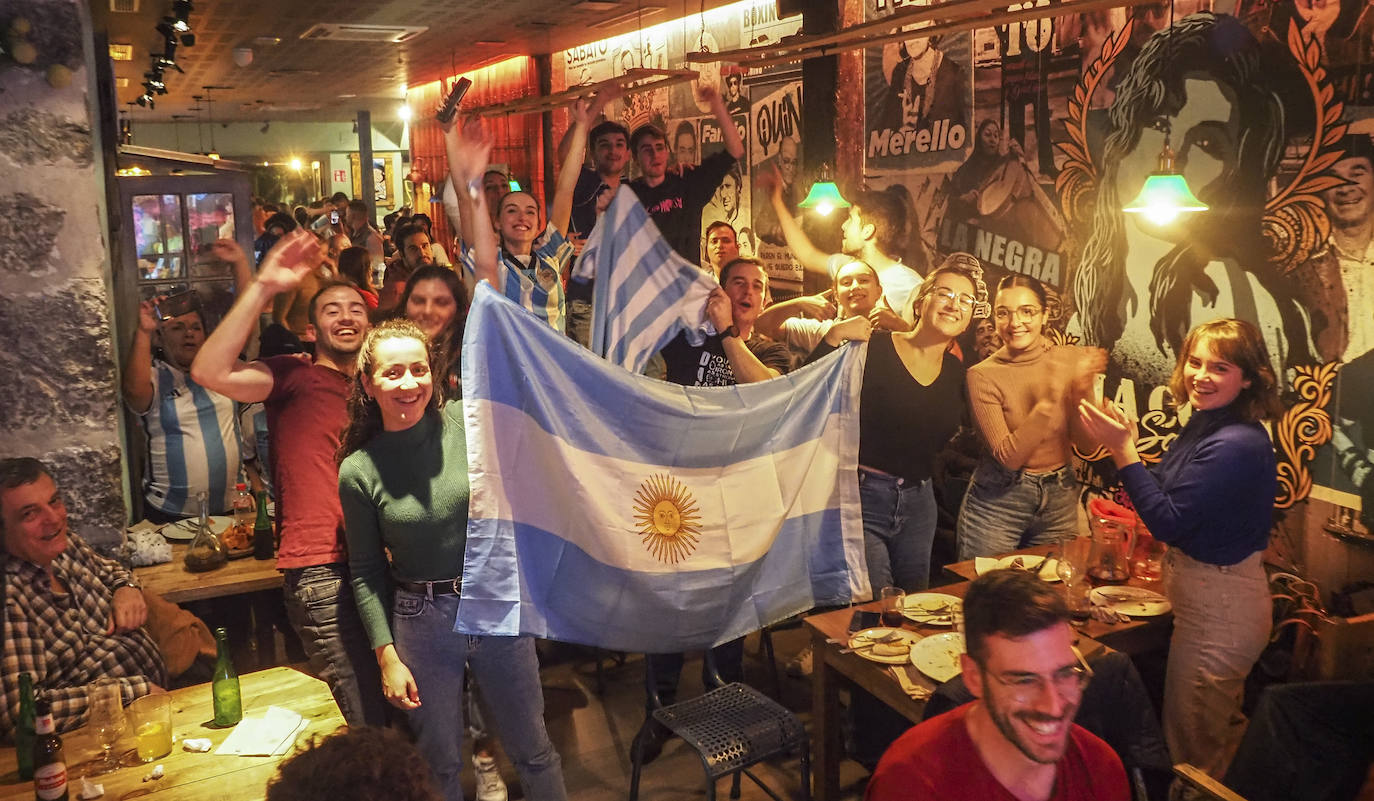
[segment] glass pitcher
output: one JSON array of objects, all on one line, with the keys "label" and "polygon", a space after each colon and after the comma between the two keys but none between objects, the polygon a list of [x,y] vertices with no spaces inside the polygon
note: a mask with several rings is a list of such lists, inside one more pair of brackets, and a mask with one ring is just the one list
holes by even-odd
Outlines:
[{"label": "glass pitcher", "polygon": [[227,563],[227,552],[219,538],[213,532],[209,522],[208,505],[208,494],[202,490],[197,497],[200,511],[196,534],[184,558],[185,567],[192,572],[203,572],[215,569]]},{"label": "glass pitcher", "polygon": [[1099,515],[1090,515],[1089,519],[1092,536],[1092,545],[1087,572],[1090,579],[1094,584],[1125,584],[1129,578],[1134,535],[1134,526],[1118,518]]}]

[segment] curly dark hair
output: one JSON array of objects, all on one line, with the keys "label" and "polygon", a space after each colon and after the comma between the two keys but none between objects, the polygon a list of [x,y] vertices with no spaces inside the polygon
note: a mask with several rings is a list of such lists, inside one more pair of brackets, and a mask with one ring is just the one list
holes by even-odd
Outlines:
[{"label": "curly dark hair", "polygon": [[415,747],[396,732],[384,727],[346,727],[327,736],[314,736],[304,747],[281,763],[277,775],[268,782],[266,801],[372,801],[385,798],[389,801],[439,801],[440,797],[433,784],[429,767]]},{"label": "curly dark hair", "polygon": [[[340,463],[350,454],[360,449],[384,428],[379,406],[365,391],[364,379],[370,377],[376,368],[376,348],[379,343],[388,339],[413,339],[425,345],[431,366],[435,361],[428,338],[414,322],[404,318],[396,318],[385,321],[369,330],[361,348],[358,353],[357,369],[352,380],[347,406],[349,419],[336,454],[336,460]],[[442,393],[436,389],[431,395],[428,406],[432,411],[439,408]]]}]

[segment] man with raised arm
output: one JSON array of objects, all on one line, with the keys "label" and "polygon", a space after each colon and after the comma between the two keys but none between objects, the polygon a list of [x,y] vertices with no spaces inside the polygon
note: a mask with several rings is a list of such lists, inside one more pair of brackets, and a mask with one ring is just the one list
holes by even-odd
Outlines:
[{"label": "man with raised arm", "polygon": [[312,362],[284,355],[249,363],[238,358],[257,322],[258,310],[277,295],[296,287],[320,262],[320,242],[307,232],[296,232],[283,238],[263,259],[255,282],[247,287],[196,356],[191,368],[194,381],[243,403],[263,401],[267,415],[279,544],[277,566],[284,574],[286,607],[292,624],[304,643],[313,670],[328,683],[349,725],[383,725],[385,709],[376,665],[352,596],[337,483],[336,449],[347,418],[346,404],[358,352],[368,328],[367,307],[358,289],[350,283],[326,282],[310,299],[308,328],[317,343]]}]

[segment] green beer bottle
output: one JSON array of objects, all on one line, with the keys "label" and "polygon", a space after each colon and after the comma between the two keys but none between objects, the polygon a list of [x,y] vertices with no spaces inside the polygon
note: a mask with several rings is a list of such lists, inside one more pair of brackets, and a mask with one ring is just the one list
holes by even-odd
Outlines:
[{"label": "green beer bottle", "polygon": [[267,493],[264,491],[259,494],[257,500],[256,518],[253,533],[253,550],[255,559],[264,560],[272,559],[274,555],[274,531],[272,522],[267,513]]},{"label": "green beer bottle", "polygon": [[240,683],[231,660],[226,630],[221,627],[214,630],[217,646],[217,658],[212,681],[214,724],[220,727],[227,727],[235,725],[242,720],[242,708]]},{"label": "green beer bottle", "polygon": [[19,715],[16,723],[15,740],[19,778],[26,781],[33,779],[34,767],[35,709],[32,674],[28,672],[22,672],[19,677],[20,695]]}]

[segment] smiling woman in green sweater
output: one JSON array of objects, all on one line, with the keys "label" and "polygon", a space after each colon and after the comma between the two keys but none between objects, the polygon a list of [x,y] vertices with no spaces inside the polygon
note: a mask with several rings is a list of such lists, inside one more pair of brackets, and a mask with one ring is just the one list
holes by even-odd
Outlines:
[{"label": "smiling woman in green sweater", "polygon": [[381,669],[384,695],[407,714],[419,747],[447,801],[462,801],[459,779],[463,725],[462,689],[465,666],[470,666],[490,707],[492,727],[518,771],[527,798],[566,799],[560,760],[545,730],[537,659],[532,637],[470,636],[454,632],[464,558],[469,496],[465,433],[460,402],[440,406],[432,382],[427,338],[413,322],[393,319],[372,330],[364,341],[349,407],[350,419],[340,450],[339,488],[357,605]]}]

